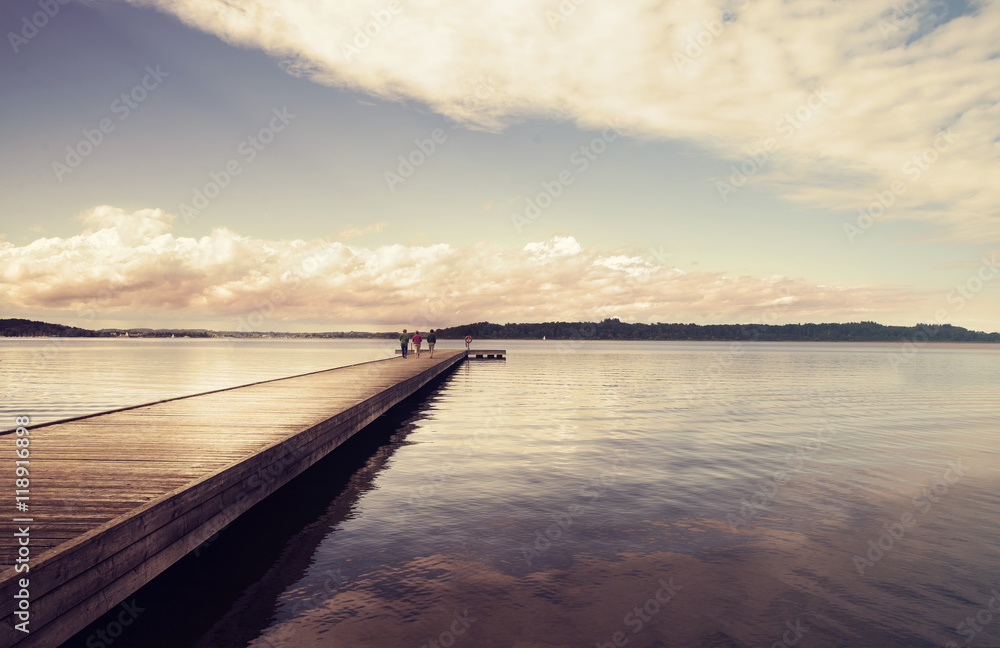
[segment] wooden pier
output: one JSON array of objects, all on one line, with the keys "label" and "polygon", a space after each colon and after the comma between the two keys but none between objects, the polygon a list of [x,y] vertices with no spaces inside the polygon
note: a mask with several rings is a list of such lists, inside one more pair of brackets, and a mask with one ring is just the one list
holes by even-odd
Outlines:
[{"label": "wooden pier", "polygon": [[[12,491],[0,501],[4,530],[0,537],[0,647],[34,648],[56,646],[105,613],[255,504],[274,492],[378,417],[465,358],[466,351],[436,350],[434,358],[393,358],[190,396],[28,428],[30,442],[28,511],[17,511]],[[0,434],[0,458],[13,491],[17,434],[12,430]],[[27,619],[28,634],[15,629]]]}]

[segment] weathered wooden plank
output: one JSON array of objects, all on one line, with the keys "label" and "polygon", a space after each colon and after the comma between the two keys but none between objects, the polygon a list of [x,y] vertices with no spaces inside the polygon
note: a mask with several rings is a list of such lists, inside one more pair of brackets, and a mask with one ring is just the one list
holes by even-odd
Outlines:
[{"label": "weathered wooden plank", "polygon": [[[13,594],[18,576],[11,567],[0,574],[0,617],[0,645],[36,646],[56,645],[122,600],[240,514],[293,478],[391,407],[464,358],[464,352],[438,352],[433,361],[412,362],[392,359],[224,390],[41,426],[32,430],[32,531],[30,635],[14,631]],[[0,560],[11,566],[17,546],[0,536]],[[13,451],[0,435],[0,460],[13,462]],[[0,507],[0,515],[13,513],[11,503]]]}]

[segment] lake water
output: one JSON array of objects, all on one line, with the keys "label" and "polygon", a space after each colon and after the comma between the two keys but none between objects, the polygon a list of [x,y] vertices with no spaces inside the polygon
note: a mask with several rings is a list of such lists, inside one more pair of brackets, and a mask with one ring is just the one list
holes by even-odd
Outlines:
[{"label": "lake water", "polygon": [[[755,646],[854,647],[999,646],[1000,630],[1000,345],[927,345],[902,353],[902,344],[627,342],[507,342],[479,344],[509,349],[507,361],[466,362],[428,393],[387,416],[271,500],[262,504],[132,598],[135,620],[114,639],[114,647],[137,646],[554,647],[660,646],[731,648]],[[5,418],[27,414],[41,421],[389,356],[393,341],[71,340],[1,340]],[[65,645],[94,647],[98,633],[121,614],[117,609]]]}]

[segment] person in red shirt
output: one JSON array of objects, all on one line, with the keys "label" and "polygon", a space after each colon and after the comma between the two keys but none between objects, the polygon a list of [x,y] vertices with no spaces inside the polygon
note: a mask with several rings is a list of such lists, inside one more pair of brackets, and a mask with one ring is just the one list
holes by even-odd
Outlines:
[{"label": "person in red shirt", "polygon": [[420,353],[421,349],[422,338],[417,330],[413,334],[412,341],[415,347],[416,352],[416,356],[419,358]]}]

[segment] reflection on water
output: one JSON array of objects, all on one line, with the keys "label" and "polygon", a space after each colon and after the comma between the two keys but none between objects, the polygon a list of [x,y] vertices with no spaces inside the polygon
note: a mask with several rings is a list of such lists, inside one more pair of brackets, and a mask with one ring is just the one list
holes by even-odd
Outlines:
[{"label": "reflection on water", "polygon": [[[259,557],[254,580],[226,599],[225,609],[199,627],[200,645],[417,647],[423,645],[548,647],[561,646],[893,646],[1000,645],[1000,614],[980,615],[973,642],[962,624],[985,608],[1000,585],[998,462],[1000,447],[1000,347],[931,344],[899,363],[897,344],[545,343],[506,342],[507,362],[466,362],[394,426],[394,434],[346,479],[364,486],[315,494],[313,523],[287,531],[278,557]],[[223,533],[218,542],[222,552],[239,550],[246,538]]]}]

